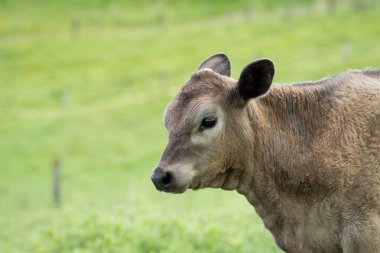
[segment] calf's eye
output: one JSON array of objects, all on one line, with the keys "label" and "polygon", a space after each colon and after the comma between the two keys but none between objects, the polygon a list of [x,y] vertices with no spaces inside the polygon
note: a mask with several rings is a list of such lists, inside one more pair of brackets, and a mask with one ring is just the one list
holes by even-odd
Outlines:
[{"label": "calf's eye", "polygon": [[203,119],[201,123],[201,130],[213,128],[216,124],[217,123],[217,119],[213,117],[207,117]]}]

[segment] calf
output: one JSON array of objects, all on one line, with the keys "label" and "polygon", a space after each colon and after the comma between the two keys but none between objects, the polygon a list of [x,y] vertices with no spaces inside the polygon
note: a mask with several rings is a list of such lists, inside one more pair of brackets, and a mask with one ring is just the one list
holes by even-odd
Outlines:
[{"label": "calf", "polygon": [[284,85],[271,85],[275,70],[273,63],[267,59],[258,60],[246,66],[237,81],[230,77],[230,62],[224,54],[217,54],[205,60],[166,108],[164,118],[169,134],[169,142],[151,178],[158,190],[175,193],[182,193],[189,189],[198,189],[208,187],[235,190],[247,198],[272,234],[280,248],[287,252],[309,252],[380,253],[380,70],[352,71],[318,81]]}]

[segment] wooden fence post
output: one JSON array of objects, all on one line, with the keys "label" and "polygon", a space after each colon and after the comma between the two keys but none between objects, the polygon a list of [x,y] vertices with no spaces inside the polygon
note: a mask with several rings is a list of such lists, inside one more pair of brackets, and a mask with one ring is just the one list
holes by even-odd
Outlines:
[{"label": "wooden fence post", "polygon": [[336,11],[337,5],[337,1],[335,0],[327,0],[327,9],[328,13],[335,13]]},{"label": "wooden fence post", "polygon": [[76,37],[80,35],[81,29],[81,23],[79,18],[77,17],[72,17],[71,20],[70,25],[70,29],[71,35],[72,37]]},{"label": "wooden fence post", "polygon": [[55,206],[58,208],[61,206],[61,163],[59,159],[60,158],[56,158],[53,163],[53,186],[52,184],[53,190],[53,198]]}]

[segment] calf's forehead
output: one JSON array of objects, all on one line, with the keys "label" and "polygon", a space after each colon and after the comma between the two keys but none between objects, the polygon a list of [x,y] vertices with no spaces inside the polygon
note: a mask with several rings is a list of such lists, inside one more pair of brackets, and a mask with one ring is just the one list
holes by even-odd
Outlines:
[{"label": "calf's forehead", "polygon": [[165,110],[164,117],[165,126],[168,130],[184,128],[193,119],[203,111],[211,110],[213,105],[217,105],[221,102],[223,97],[226,97],[229,89],[229,84],[232,80],[232,79],[222,76],[210,70],[201,70],[194,73],[186,84],[182,88],[177,95],[168,105]]},{"label": "calf's forehead", "polygon": [[170,102],[165,111],[164,116],[164,120],[166,128],[170,131],[176,132],[181,130],[194,127],[202,119],[207,116],[215,115],[219,106],[212,97],[202,97],[202,99],[197,99],[190,102],[186,104],[181,104],[174,100]]}]

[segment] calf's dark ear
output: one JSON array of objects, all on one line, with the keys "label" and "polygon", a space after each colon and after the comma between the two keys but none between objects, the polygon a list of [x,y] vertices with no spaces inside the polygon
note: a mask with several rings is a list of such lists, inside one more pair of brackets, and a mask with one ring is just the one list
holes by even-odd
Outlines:
[{"label": "calf's dark ear", "polygon": [[208,58],[200,65],[199,70],[202,69],[208,68],[222,75],[229,76],[230,76],[231,71],[230,62],[228,58],[225,54],[221,53],[210,56],[209,58]]},{"label": "calf's dark ear", "polygon": [[242,72],[238,81],[237,86],[240,96],[243,100],[247,100],[264,95],[269,89],[272,83],[273,77],[275,72],[274,65],[272,61],[268,59],[262,59],[249,64],[245,67]]}]

